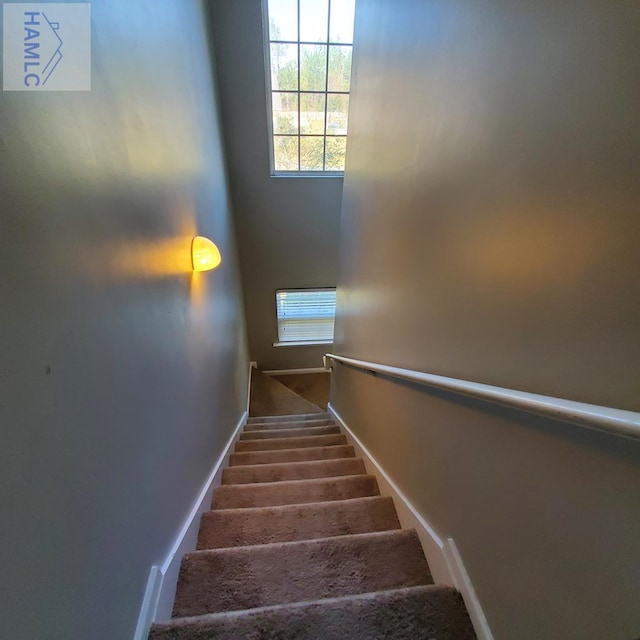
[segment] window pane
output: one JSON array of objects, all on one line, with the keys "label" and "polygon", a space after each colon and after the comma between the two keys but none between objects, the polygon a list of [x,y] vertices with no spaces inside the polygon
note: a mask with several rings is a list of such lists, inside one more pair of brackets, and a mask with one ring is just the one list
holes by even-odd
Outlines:
[{"label": "window pane", "polygon": [[323,171],[324,138],[320,137],[300,137],[300,170],[304,170]]},{"label": "window pane", "polygon": [[280,290],[276,292],[276,303],[278,327],[278,337],[281,342],[333,340],[336,300],[336,290],[308,290]]},{"label": "window pane", "polygon": [[272,96],[272,119],[274,172],[312,171],[344,171],[351,73],[355,0],[266,0],[268,15],[270,68]]},{"label": "window pane", "polygon": [[351,70],[352,46],[329,46],[329,66],[328,91],[349,91],[350,86]]},{"label": "window pane", "polygon": [[327,129],[326,133],[329,135],[346,135],[347,131],[349,96],[341,94],[329,94],[327,98]]},{"label": "window pane", "polygon": [[300,41],[313,42],[327,42],[328,30],[328,0],[300,0]]},{"label": "window pane", "polygon": [[303,134],[315,134],[324,135],[325,104],[326,94],[320,93],[314,93],[310,94],[300,94],[300,132]]},{"label": "window pane", "polygon": [[337,138],[328,136],[326,139],[326,151],[325,170],[330,171],[344,171],[345,167],[346,143],[346,137]]},{"label": "window pane", "polygon": [[274,93],[272,95],[273,129],[273,134],[298,134],[298,93]]},{"label": "window pane", "polygon": [[298,89],[298,72],[297,45],[279,44],[270,44],[271,72],[272,90],[292,90],[294,91]]},{"label": "window pane", "polygon": [[269,28],[270,40],[280,40],[297,41],[298,37],[297,22],[298,18],[297,13],[297,0],[268,0]]},{"label": "window pane", "polygon": [[300,90],[325,91],[326,87],[326,63],[327,47],[320,45],[300,45]]},{"label": "window pane", "polygon": [[355,0],[332,0],[331,5],[330,32],[330,41],[338,43],[353,43],[354,18],[355,8]]},{"label": "window pane", "polygon": [[298,171],[298,138],[295,136],[274,136],[274,160],[275,170],[280,171]]}]

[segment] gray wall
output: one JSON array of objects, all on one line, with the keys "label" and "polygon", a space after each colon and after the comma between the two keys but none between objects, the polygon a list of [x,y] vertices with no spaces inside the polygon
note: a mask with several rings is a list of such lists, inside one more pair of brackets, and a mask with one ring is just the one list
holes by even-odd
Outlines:
[{"label": "gray wall", "polygon": [[260,0],[213,0],[210,2],[221,98],[221,105],[242,273],[251,359],[262,369],[281,369],[322,366],[321,356],[327,351],[326,346],[274,348],[272,344],[277,340],[275,289],[336,286],[338,269],[338,245],[342,188],[342,178],[270,178],[267,104],[261,6]]},{"label": "gray wall", "polygon": [[[197,1],[130,2],[126,0],[95,0],[92,4],[93,40],[93,89],[85,93],[4,93],[0,95],[0,300],[0,384],[2,532],[2,637],[24,640],[128,639],[132,637],[150,566],[163,558],[246,405],[248,363],[241,299],[217,113],[202,6]],[[191,275],[189,261],[190,237],[197,232],[213,238],[222,251],[223,263],[217,271]]]},{"label": "gray wall", "polygon": [[[353,357],[475,381],[625,409],[640,410],[640,339],[639,179],[640,143],[640,8],[636,2],[567,2],[512,0],[393,2],[389,0],[358,0],[349,147],[343,205],[336,352]],[[338,367],[332,382],[332,403],[439,534],[455,538],[497,640],[630,639],[640,635],[640,538],[640,443],[510,412]]]}]

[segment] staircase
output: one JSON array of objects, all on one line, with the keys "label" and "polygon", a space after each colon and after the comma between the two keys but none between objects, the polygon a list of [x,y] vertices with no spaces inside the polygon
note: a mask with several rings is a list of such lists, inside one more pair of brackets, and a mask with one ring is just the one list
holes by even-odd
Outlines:
[{"label": "staircase", "polygon": [[476,637],[458,591],[449,587],[434,585],[415,530],[402,530],[391,498],[380,496],[375,477],[366,474],[365,467],[328,413],[249,418],[213,498],[212,510],[202,516],[197,549],[183,558],[171,622],[153,625],[149,640],[471,640]]}]

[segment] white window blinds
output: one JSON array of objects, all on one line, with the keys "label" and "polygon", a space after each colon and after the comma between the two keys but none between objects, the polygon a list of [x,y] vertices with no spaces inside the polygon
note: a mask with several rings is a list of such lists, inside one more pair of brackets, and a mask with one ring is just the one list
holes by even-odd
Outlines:
[{"label": "white window blinds", "polygon": [[329,343],[333,342],[336,299],[336,289],[306,289],[304,290],[280,290],[276,292],[276,301],[279,342],[286,343],[324,342]]}]

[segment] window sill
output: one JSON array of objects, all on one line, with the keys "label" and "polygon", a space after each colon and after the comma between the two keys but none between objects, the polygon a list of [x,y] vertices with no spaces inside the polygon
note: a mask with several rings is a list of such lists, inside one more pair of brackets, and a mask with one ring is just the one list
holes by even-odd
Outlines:
[{"label": "window sill", "polygon": [[270,175],[271,178],[340,178],[340,179],[344,178],[344,171],[339,172],[272,172]]},{"label": "window sill", "polygon": [[272,346],[278,348],[281,347],[309,346],[324,345],[329,345],[333,344],[333,340],[318,340],[314,341],[301,341],[279,342],[274,342]]}]

